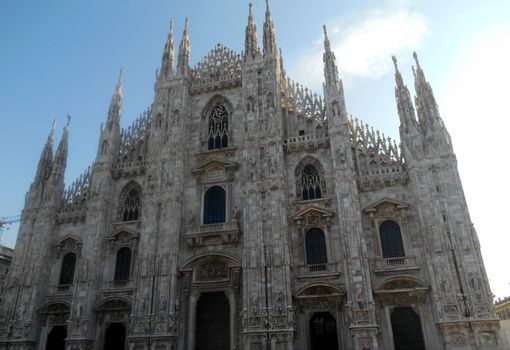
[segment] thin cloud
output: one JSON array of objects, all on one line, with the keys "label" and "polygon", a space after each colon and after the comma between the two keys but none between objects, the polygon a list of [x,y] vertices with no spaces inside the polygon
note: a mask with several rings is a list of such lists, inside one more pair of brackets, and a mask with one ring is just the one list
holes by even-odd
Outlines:
[{"label": "thin cloud", "polygon": [[[376,79],[391,69],[390,55],[417,49],[427,31],[427,22],[424,16],[411,10],[405,1],[389,2],[379,8],[366,10],[353,16],[341,18],[328,25],[328,35],[338,63],[343,78],[350,82],[357,78],[367,78]],[[322,55],[323,51],[322,38],[316,40],[313,49],[303,54],[296,62],[291,71],[292,77],[313,89],[321,88],[323,80]]]}]

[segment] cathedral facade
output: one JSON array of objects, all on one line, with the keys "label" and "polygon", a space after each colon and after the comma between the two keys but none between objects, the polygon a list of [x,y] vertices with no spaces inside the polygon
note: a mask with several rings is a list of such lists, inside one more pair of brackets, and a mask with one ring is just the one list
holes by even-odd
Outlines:
[{"label": "cathedral facade", "polygon": [[250,5],[243,55],[218,45],[195,67],[190,67],[190,43],[187,20],[175,62],[173,28],[169,33],[155,87],[155,102],[127,129],[120,128],[122,92],[120,77],[99,140],[95,162],[70,187],[63,186],[68,150],[68,124],[54,154],[54,128],[47,139],[25,205],[11,269],[5,283],[5,294],[0,307],[0,349],[81,350],[89,349],[216,350],[308,350],[499,349],[497,319],[477,237],[469,215],[450,138],[416,53],[414,73],[416,97],[414,102],[394,60],[401,144],[397,144],[362,122],[348,117],[342,82],[324,27],[324,87],[323,98],[287,78],[277,45],[274,25],[267,5],[261,50]]}]

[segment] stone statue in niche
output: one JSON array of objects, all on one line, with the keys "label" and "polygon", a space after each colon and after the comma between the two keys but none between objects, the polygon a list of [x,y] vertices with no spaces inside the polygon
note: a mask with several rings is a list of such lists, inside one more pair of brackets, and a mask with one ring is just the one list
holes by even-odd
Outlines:
[{"label": "stone statue in niche", "polygon": [[167,307],[167,299],[163,296],[161,296],[160,299],[160,303],[159,308],[160,306],[160,311],[162,312],[166,311]]},{"label": "stone statue in niche", "polygon": [[238,221],[240,213],[239,212],[239,208],[236,206],[234,206],[234,208],[232,212],[232,216],[234,221]]},{"label": "stone statue in niche", "polygon": [[359,282],[358,281],[355,285],[355,293],[356,301],[358,305],[359,309],[363,309],[364,305],[363,287],[361,283]]},{"label": "stone statue in niche", "polygon": [[187,226],[189,227],[193,227],[195,224],[195,218],[193,213],[192,210],[189,210],[188,213],[188,217]]}]

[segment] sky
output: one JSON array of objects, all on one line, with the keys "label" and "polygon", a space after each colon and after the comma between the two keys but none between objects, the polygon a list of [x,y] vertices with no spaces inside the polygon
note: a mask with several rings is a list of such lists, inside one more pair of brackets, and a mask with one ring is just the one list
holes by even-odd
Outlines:
[{"label": "sky", "polygon": [[[484,260],[493,293],[498,297],[510,296],[510,280],[507,261],[510,236],[506,218],[510,191],[508,187],[507,135],[510,131],[509,115],[506,101],[510,92],[510,0],[319,0],[272,0],[271,9],[277,33],[277,43],[282,49],[287,75],[314,91],[322,94],[322,25],[326,23],[344,85],[348,112],[398,141],[398,118],[394,95],[394,75],[391,54],[397,55],[400,69],[409,88],[413,91],[412,52],[416,50],[425,73],[434,90],[442,117],[451,135],[472,220],[480,238]],[[159,68],[170,19],[174,20],[176,45],[180,40],[185,18],[190,17],[191,63],[196,65],[218,42],[238,52],[243,50],[245,29],[248,13],[248,0],[111,0],[107,1],[91,0],[1,0],[0,5],[0,138],[1,165],[0,178],[0,217],[19,215],[24,205],[24,196],[35,174],[38,160],[53,119],[57,120],[59,138],[68,113],[72,115],[66,183],[70,184],[93,161],[96,154],[100,124],[105,121],[109,104],[120,69],[124,68],[122,125],[126,127],[151,104],[154,96],[155,71]],[[254,0],[254,14],[261,42],[265,5],[263,0]],[[18,226],[13,224],[4,234],[2,244],[14,247]]]}]

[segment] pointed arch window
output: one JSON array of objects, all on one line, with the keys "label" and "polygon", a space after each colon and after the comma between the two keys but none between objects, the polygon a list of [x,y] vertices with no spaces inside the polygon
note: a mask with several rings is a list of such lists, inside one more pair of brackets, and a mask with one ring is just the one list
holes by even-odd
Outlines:
[{"label": "pointed arch window", "polygon": [[117,281],[124,281],[129,280],[130,275],[131,261],[132,254],[130,249],[126,247],[120,249],[117,253],[114,280]]},{"label": "pointed arch window", "polygon": [[388,220],[381,223],[379,227],[379,232],[382,252],[383,258],[388,258],[403,257],[405,256],[402,238],[400,227],[395,221]]},{"label": "pointed arch window", "polygon": [[320,175],[318,170],[313,164],[308,164],[303,168],[300,181],[302,200],[309,200],[321,198],[322,194],[321,183]]},{"label": "pointed arch window", "polygon": [[141,201],[140,190],[136,187],[132,187],[127,189],[122,199],[121,216],[121,221],[130,221],[139,220],[141,212]]},{"label": "pointed arch window", "polygon": [[218,186],[213,186],[206,191],[204,198],[204,218],[203,220],[204,224],[221,223],[225,222],[226,216],[226,195],[225,191],[222,187]]},{"label": "pointed arch window", "polygon": [[73,282],[75,270],[76,262],[76,255],[73,253],[67,253],[63,258],[62,262],[62,266],[59,281],[59,285],[71,285]]},{"label": "pointed arch window", "polygon": [[217,149],[228,147],[229,142],[228,125],[228,111],[224,105],[218,105],[211,109],[209,116],[208,137],[208,150]]},{"label": "pointed arch window", "polygon": [[307,263],[308,265],[321,264],[327,264],[327,256],[325,236],[323,231],[317,228],[313,228],[307,231],[305,239],[306,247]]}]

